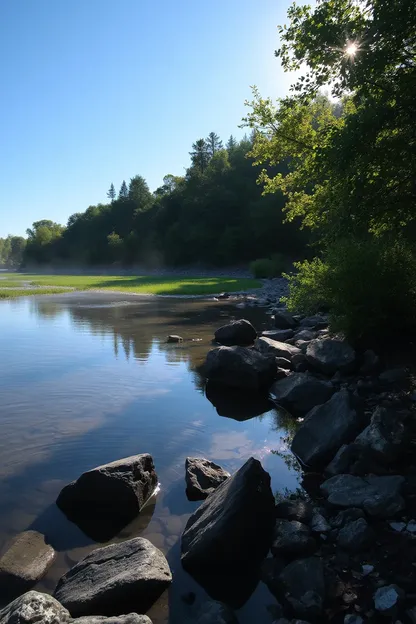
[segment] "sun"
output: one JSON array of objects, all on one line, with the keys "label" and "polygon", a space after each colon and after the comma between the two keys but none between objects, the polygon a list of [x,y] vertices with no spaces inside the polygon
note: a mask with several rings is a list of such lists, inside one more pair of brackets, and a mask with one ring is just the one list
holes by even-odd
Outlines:
[{"label": "sun", "polygon": [[360,48],[356,42],[347,42],[347,44],[345,48],[345,55],[348,57],[354,57]]}]

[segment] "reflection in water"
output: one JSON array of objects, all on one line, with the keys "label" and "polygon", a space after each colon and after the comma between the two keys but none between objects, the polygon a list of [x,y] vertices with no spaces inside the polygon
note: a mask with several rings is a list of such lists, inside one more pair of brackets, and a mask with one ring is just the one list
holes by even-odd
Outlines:
[{"label": "reflection in water", "polygon": [[273,405],[269,400],[266,393],[246,392],[240,389],[227,388],[211,382],[206,384],[206,396],[216,409],[218,415],[234,419],[238,421],[243,421],[263,414],[272,410]]},{"label": "reflection in water", "polygon": [[[143,534],[166,554],[175,578],[171,589],[148,612],[154,624],[181,623],[192,616],[192,609],[180,597],[189,590],[196,593],[195,609],[207,596],[205,590],[183,571],[180,562],[180,537],[187,520],[198,504],[186,500],[184,459],[188,456],[205,456],[233,473],[251,455],[259,458],[271,475],[273,492],[298,487],[298,474],[288,463],[284,437],[291,434],[296,424],[292,418],[276,411],[264,396],[253,399],[208,388],[205,398],[205,381],[198,372],[211,345],[214,329],[236,315],[233,305],[202,301],[139,299],[108,294],[74,293],[65,295],[0,302],[0,322],[4,330],[0,336],[0,351],[8,355],[0,363],[0,390],[2,397],[0,408],[0,555],[4,552],[15,533],[32,528],[44,533],[57,551],[57,560],[37,588],[51,593],[61,575],[95,547],[96,543],[65,517],[54,504],[61,488],[92,467],[137,453],[148,452],[153,456],[161,486],[157,499],[111,541],[118,541]],[[261,583],[237,614],[240,624],[256,621],[272,622],[266,608],[271,596]],[[267,319],[259,309],[243,312],[260,330],[265,328]],[[180,345],[165,344],[168,334],[180,334],[184,340]]]}]

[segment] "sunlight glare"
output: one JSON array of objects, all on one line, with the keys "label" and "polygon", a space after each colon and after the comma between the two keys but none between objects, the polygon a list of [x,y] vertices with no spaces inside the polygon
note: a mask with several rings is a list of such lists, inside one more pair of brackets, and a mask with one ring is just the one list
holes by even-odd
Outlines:
[{"label": "sunlight glare", "polygon": [[348,42],[346,46],[345,51],[346,56],[351,57],[352,57],[356,54],[358,50],[358,46],[356,42]]}]

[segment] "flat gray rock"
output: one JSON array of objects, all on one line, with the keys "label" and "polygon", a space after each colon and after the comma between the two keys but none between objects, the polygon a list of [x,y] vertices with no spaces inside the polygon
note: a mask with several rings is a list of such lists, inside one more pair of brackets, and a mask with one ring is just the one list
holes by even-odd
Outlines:
[{"label": "flat gray rock", "polygon": [[257,337],[257,332],[251,323],[245,319],[243,319],[234,321],[219,328],[215,333],[215,341],[222,345],[229,346],[248,346],[253,344]]},{"label": "flat gray rock", "polygon": [[28,531],[18,534],[12,544],[5,554],[0,558],[0,594],[10,600],[32,588],[46,573],[52,564],[56,555],[54,549],[45,540],[45,536],[35,531]]},{"label": "flat gray rock", "polygon": [[188,457],[185,461],[187,493],[189,500],[204,500],[210,494],[224,481],[231,475],[221,467],[213,462],[203,458],[194,458]]},{"label": "flat gray rock", "polygon": [[172,577],[169,566],[162,552],[155,547],[146,539],[138,537],[121,543],[112,544],[95,550],[80,561],[61,578],[54,593],[54,597],[75,617],[90,615],[119,615],[128,612],[145,613],[171,583]]},{"label": "flat gray rock", "polygon": [[262,337],[266,337],[277,341],[284,342],[294,336],[294,331],[291,329],[277,329],[273,330],[266,330],[261,333]]},{"label": "flat gray rock", "polygon": [[258,390],[270,386],[276,377],[277,371],[277,367],[274,358],[266,357],[254,349],[236,346],[231,347],[223,346],[210,351],[207,356],[205,366],[205,375],[212,383],[237,388],[241,388],[247,390]]},{"label": "flat gray rock", "polygon": [[274,400],[294,414],[299,414],[304,415],[316,406],[327,402],[334,392],[334,388],[330,382],[319,380],[307,373],[294,373],[283,379],[275,382],[270,389],[270,393]]},{"label": "flat gray rock", "polygon": [[405,480],[403,476],[378,476],[360,477],[347,474],[343,474],[332,477],[321,485],[321,489],[328,499],[329,503],[337,507],[341,507],[345,508],[354,507],[362,509],[371,516],[387,518],[396,514],[404,508],[404,501],[400,493]]},{"label": "flat gray rock", "polygon": [[96,616],[87,616],[71,620],[70,624],[152,624],[152,622],[148,616],[144,615],[139,615],[135,613],[130,613],[130,614],[115,616],[116,617]]},{"label": "flat gray rock", "polygon": [[283,357],[291,362],[294,356],[302,353],[300,349],[292,345],[262,336],[256,340],[255,344],[255,348],[261,353],[267,355],[272,355],[276,357]]},{"label": "flat gray rock", "polygon": [[49,595],[34,591],[29,591],[13,601],[0,611],[0,624],[67,624],[70,620],[70,613],[59,602]]},{"label": "flat gray rock", "polygon": [[361,428],[361,417],[354,408],[348,391],[342,390],[335,394],[325,404],[316,406],[306,415],[305,419],[294,436],[291,447],[292,451],[304,465],[314,468],[322,466],[333,458],[340,446],[353,440]]},{"label": "flat gray rock", "polygon": [[344,372],[348,372],[353,369],[356,358],[355,350],[344,340],[332,338],[315,339],[310,342],[306,350],[306,357],[311,366],[317,370],[327,375],[333,375],[336,371]]},{"label": "flat gray rock", "polygon": [[64,487],[60,493],[56,502],[59,508],[88,535],[96,541],[107,541],[113,537],[132,520],[136,517],[142,508],[155,491],[158,481],[152,457],[148,454],[140,454],[121,459],[95,468],[82,474],[77,480]]}]

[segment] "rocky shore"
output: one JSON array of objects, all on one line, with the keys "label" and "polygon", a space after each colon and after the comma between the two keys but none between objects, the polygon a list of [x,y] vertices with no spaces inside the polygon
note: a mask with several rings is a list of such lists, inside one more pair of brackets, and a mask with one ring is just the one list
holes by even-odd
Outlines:
[{"label": "rocky shore", "polygon": [[[217,345],[207,355],[204,371],[207,381],[207,396],[225,397],[230,393],[260,397],[287,410],[296,424],[290,446],[302,472],[302,489],[292,494],[273,494],[269,475],[258,460],[252,457],[232,475],[208,458],[188,457],[184,469],[184,488],[190,501],[203,501],[188,520],[181,541],[181,566],[206,590],[212,601],[194,605],[188,621],[203,624],[238,624],[236,613],[261,581],[275,598],[270,620],[277,624],[364,624],[368,622],[416,624],[416,463],[413,452],[416,435],[414,412],[415,399],[406,368],[388,368],[374,351],[357,351],[340,336],[330,335],[326,316],[295,317],[277,303],[285,284],[278,280],[274,289],[255,301],[246,295],[236,304],[273,306],[270,329],[259,335],[250,322],[242,318],[217,329],[213,340]],[[5,606],[0,612],[0,624],[43,622],[50,624],[72,622],[80,624],[152,624],[146,612],[175,579],[164,554],[145,538],[139,537],[97,548],[61,576],[52,597],[32,590],[56,559],[54,549],[44,536],[33,530],[20,534],[0,560],[0,598]],[[91,469],[61,491],[56,502],[65,515],[95,542],[109,542],[138,515],[157,490],[158,478],[151,455],[143,453]]]}]

